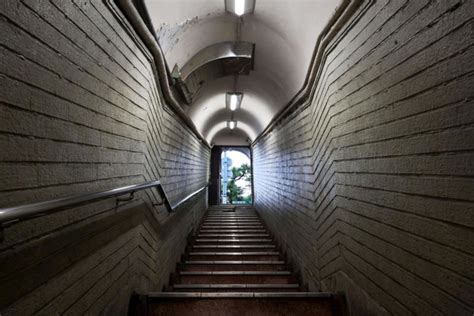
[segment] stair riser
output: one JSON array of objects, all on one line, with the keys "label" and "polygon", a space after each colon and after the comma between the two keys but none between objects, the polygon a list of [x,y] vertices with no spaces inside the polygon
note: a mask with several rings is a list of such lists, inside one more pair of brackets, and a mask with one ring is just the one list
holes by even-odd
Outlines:
[{"label": "stair riser", "polygon": [[297,315],[304,316],[309,315],[328,316],[333,315],[331,300],[327,299],[294,299],[286,298],[282,299],[278,298],[262,299],[232,299],[225,298],[221,299],[161,299],[154,303],[151,302],[149,308],[149,315],[181,315],[179,316],[196,315]]},{"label": "stair riser", "polygon": [[194,244],[199,245],[204,245],[208,244],[212,245],[216,244],[223,245],[235,245],[256,244],[262,245],[267,244],[272,244],[274,240],[270,239],[227,239],[205,238],[200,238],[195,241]]},{"label": "stair riser", "polygon": [[204,223],[219,223],[217,224],[224,223],[243,223],[241,224],[250,223],[260,223],[258,224],[264,223],[259,219],[208,219],[208,218],[204,220]]},{"label": "stair riser", "polygon": [[197,237],[199,238],[197,239],[209,239],[213,238],[226,239],[233,239],[231,238],[240,239],[260,238],[264,238],[267,239],[271,238],[269,234],[245,234],[239,233],[233,234],[213,233],[207,233],[203,234],[199,233]]},{"label": "stair riser", "polygon": [[264,248],[244,247],[246,246],[235,248],[224,248],[206,247],[201,248],[201,247],[195,248],[197,247],[193,247],[192,250],[194,252],[204,251],[209,252],[219,252],[240,251],[244,252],[255,251],[276,251],[276,247],[274,247],[271,245],[269,245],[273,247],[268,248]]},{"label": "stair riser", "polygon": [[254,215],[209,215],[205,217],[207,218],[205,219],[250,219],[254,220],[256,219],[260,219],[258,216]]},{"label": "stair riser", "polygon": [[274,260],[281,260],[279,255],[244,255],[246,256],[238,255],[189,255],[188,260],[206,260],[210,261],[223,260],[269,260],[267,261]]},{"label": "stair riser", "polygon": [[262,222],[258,220],[205,220],[203,223],[203,225],[263,225],[263,222]]},{"label": "stair riser", "polygon": [[191,265],[184,265],[181,271],[241,271],[287,271],[289,268],[284,265],[280,265],[258,264],[234,265],[197,265],[193,264]]},{"label": "stair riser", "polygon": [[260,234],[264,233],[268,234],[268,231],[264,228],[221,228],[215,227],[217,228],[202,228],[199,230],[199,234],[215,234],[222,233],[226,234],[227,233],[249,233]]},{"label": "stair riser", "polygon": [[224,275],[225,276],[217,275],[205,275],[191,276],[187,275],[185,276],[180,276],[180,283],[185,284],[233,284],[237,283],[246,284],[291,284],[298,283],[298,280],[293,276],[281,275],[283,276],[278,275],[274,276],[270,275]]},{"label": "stair riser", "polygon": [[219,229],[219,230],[226,229],[265,229],[263,225],[255,224],[257,225],[239,225],[233,224],[231,225],[205,225],[201,226],[202,231],[203,230],[214,229],[212,230]]},{"label": "stair riser", "polygon": [[173,289],[174,292],[298,292],[301,290],[298,288],[269,288],[271,289],[263,288],[255,288],[247,289],[243,288],[231,289],[227,289],[223,288],[215,289],[203,288],[205,289]]}]

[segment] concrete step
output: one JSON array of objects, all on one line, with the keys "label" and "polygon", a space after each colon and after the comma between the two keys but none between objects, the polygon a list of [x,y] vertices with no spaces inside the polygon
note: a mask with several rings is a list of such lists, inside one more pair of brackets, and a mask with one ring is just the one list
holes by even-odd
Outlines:
[{"label": "concrete step", "polygon": [[301,290],[299,284],[175,284],[172,289],[173,291],[184,292],[248,292],[256,292],[254,291],[263,292],[297,292]]},{"label": "concrete step", "polygon": [[263,222],[259,219],[252,219],[254,218],[246,219],[228,219],[206,218],[204,221],[204,223],[234,223],[232,222],[239,223],[261,223]]},{"label": "concrete step", "polygon": [[227,213],[229,214],[209,214],[204,218],[250,218],[254,219],[255,218],[259,218],[258,215],[254,214],[233,214]]},{"label": "concrete step", "polygon": [[242,245],[242,244],[237,245],[233,244],[234,245],[222,244],[206,244],[208,245],[195,244],[192,248],[193,251],[225,251],[234,250],[246,252],[250,251],[259,250],[272,250],[276,249],[276,245],[270,244],[246,244]]},{"label": "concrete step", "polygon": [[245,260],[278,260],[282,255],[278,252],[264,251],[232,252],[220,251],[218,252],[214,251],[210,252],[202,251],[193,251],[188,254],[190,260]]},{"label": "concrete step", "polygon": [[242,244],[251,244],[249,243],[255,244],[259,243],[260,244],[272,243],[274,241],[270,238],[218,238],[199,238],[195,240],[195,244],[228,244],[234,245],[233,244],[239,245]]},{"label": "concrete step", "polygon": [[204,238],[222,238],[220,239],[229,238],[268,238],[271,236],[267,233],[260,233],[256,234],[250,233],[246,234],[242,233],[230,233],[226,234],[222,233],[199,233],[197,237],[199,238],[197,239]]},{"label": "concrete step", "polygon": [[339,314],[335,306],[333,295],[326,293],[298,292],[215,292],[208,293],[203,292],[163,292],[159,293],[150,293],[147,297],[147,315],[178,315],[182,316],[191,315],[301,315],[309,315],[330,316]]},{"label": "concrete step", "polygon": [[261,224],[254,224],[250,225],[246,224],[235,224],[231,225],[203,225],[202,224],[201,229],[264,229],[264,226]]},{"label": "concrete step", "polygon": [[199,232],[199,234],[218,233],[267,233],[267,230],[265,229],[201,229]]},{"label": "concrete step", "polygon": [[257,216],[231,216],[233,217],[227,216],[208,216],[204,217],[205,222],[206,221],[261,221],[261,219]]},{"label": "concrete step", "polygon": [[187,260],[181,267],[181,271],[286,271],[288,267],[284,261],[280,260]]},{"label": "concrete step", "polygon": [[179,284],[215,284],[219,283],[222,284],[245,283],[278,284],[293,284],[298,282],[297,278],[289,271],[180,271],[178,275],[180,280]]},{"label": "concrete step", "polygon": [[249,224],[247,225],[263,224],[263,222],[259,220],[210,220],[208,219],[203,221],[203,224],[208,225],[215,225],[228,224],[226,225],[233,224],[237,224],[244,225]]}]

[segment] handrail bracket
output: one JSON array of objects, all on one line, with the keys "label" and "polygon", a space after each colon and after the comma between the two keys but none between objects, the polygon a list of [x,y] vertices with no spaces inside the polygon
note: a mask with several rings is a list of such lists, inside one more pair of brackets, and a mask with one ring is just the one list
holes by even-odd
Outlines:
[{"label": "handrail bracket", "polygon": [[135,197],[134,195],[136,191],[131,191],[133,192],[130,192],[128,197],[117,197],[116,200],[116,205],[118,206],[121,202],[125,202],[132,201]]}]

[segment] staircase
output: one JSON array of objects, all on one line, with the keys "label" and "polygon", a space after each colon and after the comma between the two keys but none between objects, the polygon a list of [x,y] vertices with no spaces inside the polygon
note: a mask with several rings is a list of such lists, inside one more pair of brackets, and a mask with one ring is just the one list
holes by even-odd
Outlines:
[{"label": "staircase", "polygon": [[149,293],[138,298],[130,312],[135,315],[300,315],[343,315],[343,306],[341,298],[331,293],[307,292],[289,266],[264,224],[252,208],[239,207],[228,212],[223,206],[208,211],[198,233],[190,243],[182,262],[178,264],[176,273],[172,278],[170,287],[163,292]]}]

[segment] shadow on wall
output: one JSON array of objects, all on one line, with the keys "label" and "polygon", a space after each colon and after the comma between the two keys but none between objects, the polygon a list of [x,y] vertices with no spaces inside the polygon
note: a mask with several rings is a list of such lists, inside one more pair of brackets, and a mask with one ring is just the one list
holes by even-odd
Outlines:
[{"label": "shadow on wall", "polygon": [[[78,314],[87,313],[96,314],[109,312],[125,315],[132,292],[142,293],[159,290],[168,283],[169,275],[179,260],[190,233],[195,230],[206,209],[206,197],[202,196],[190,210],[173,214],[167,221],[160,223],[146,205],[138,200],[133,201],[119,207],[106,208],[108,203],[98,203],[88,207],[103,210],[91,219],[71,224],[57,232],[2,252],[0,267],[1,274],[0,307],[4,312],[22,315],[40,312],[47,314],[60,314],[67,313]],[[20,234],[25,230],[45,222],[46,218],[39,218],[13,226],[5,230],[5,236]],[[53,215],[46,219],[50,221],[59,218]],[[39,295],[45,300],[36,300]],[[79,211],[74,208],[71,212]]]}]

